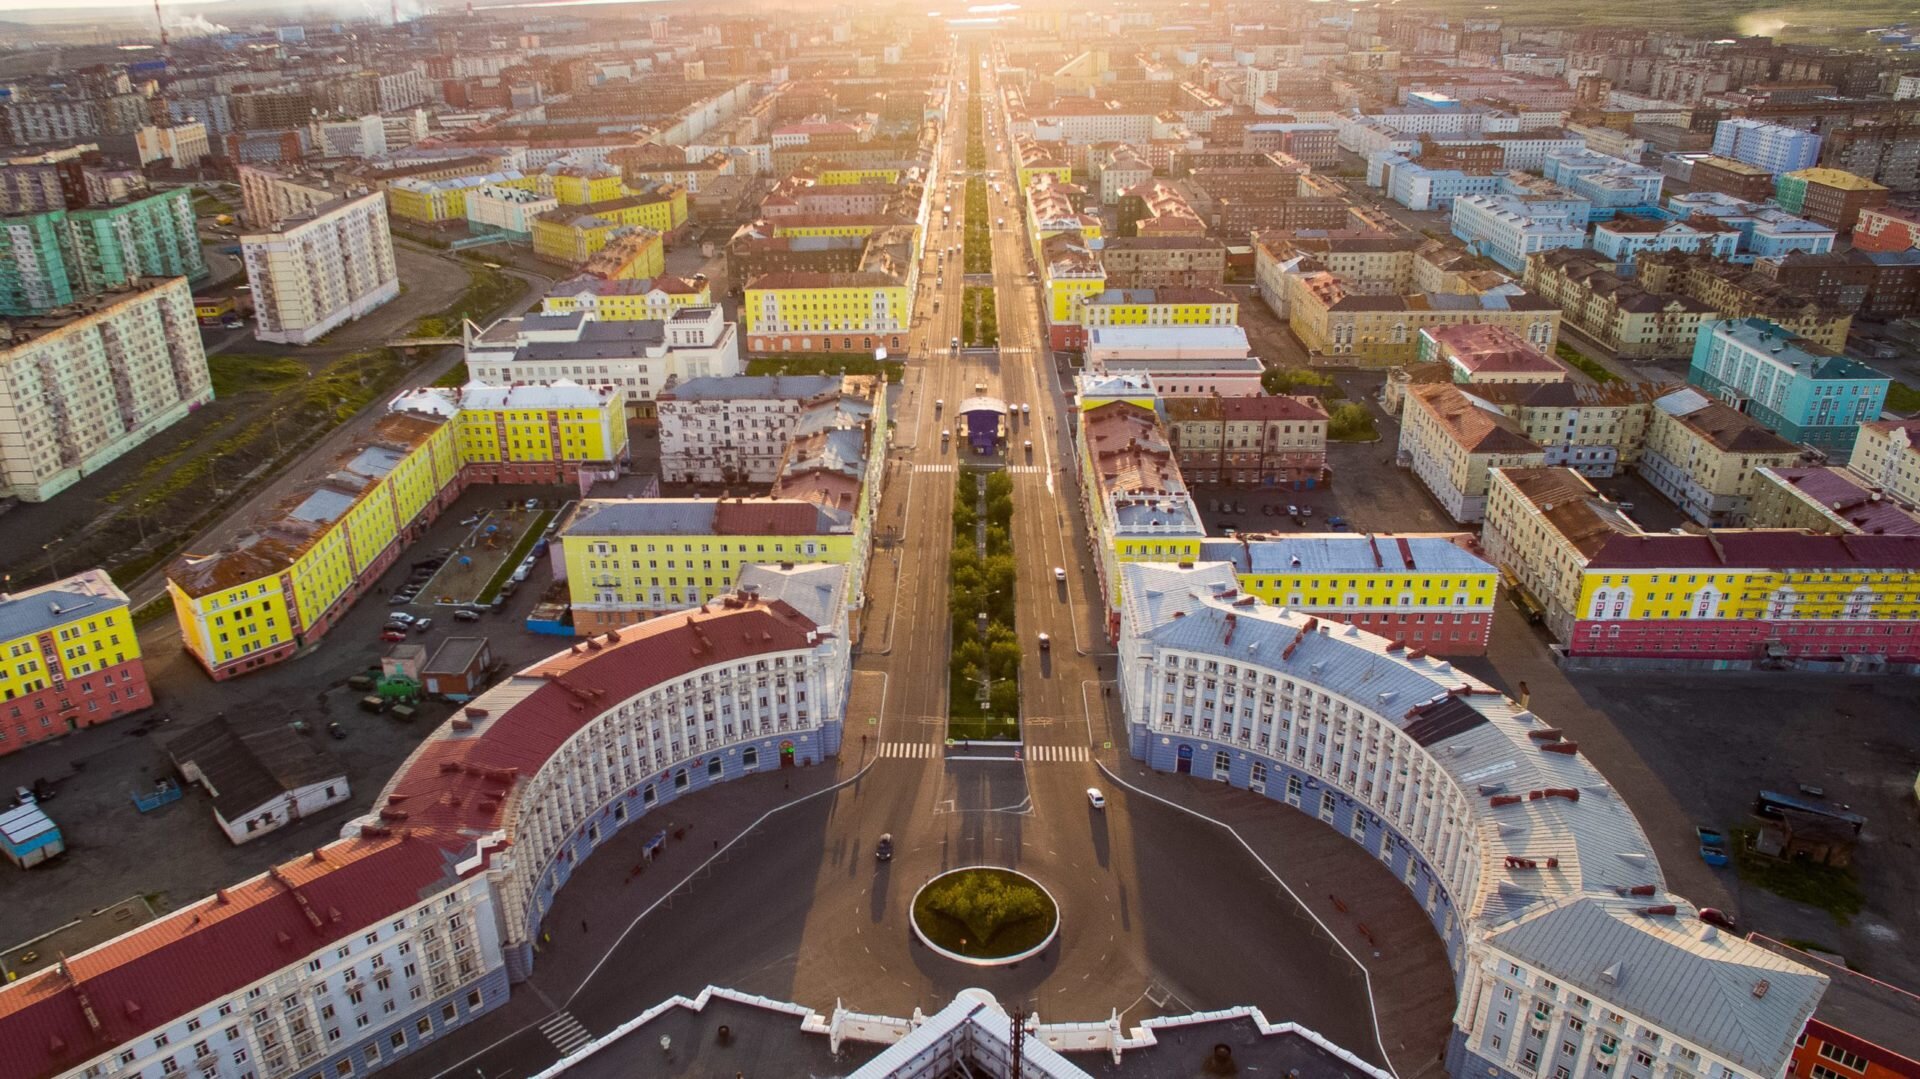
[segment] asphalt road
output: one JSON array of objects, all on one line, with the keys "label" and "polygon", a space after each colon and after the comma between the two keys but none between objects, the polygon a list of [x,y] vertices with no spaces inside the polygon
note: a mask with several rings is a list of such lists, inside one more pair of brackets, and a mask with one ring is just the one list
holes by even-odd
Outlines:
[{"label": "asphalt road", "polygon": [[[1085,792],[1102,782],[1093,758],[1118,740],[1100,690],[1111,674],[1081,516],[1075,509],[1064,422],[1069,402],[1043,343],[1037,285],[1029,283],[1024,217],[1004,196],[1010,161],[991,147],[1004,139],[1004,118],[985,137],[1003,188],[989,215],[1009,222],[992,230],[1001,348],[953,354],[964,276],[956,253],[940,286],[936,252],[961,242],[963,204],[950,227],[932,226],[880,526],[904,537],[874,558],[859,674],[887,686],[877,727],[850,713],[845,753],[873,763],[856,783],[773,817],[700,880],[700,895],[736,898],[731,902],[676,902],[649,915],[586,984],[551,984],[536,970],[533,989],[598,1034],[671,995],[715,983],[827,1010],[834,1004],[898,1015],[939,1007],[961,988],[978,985],[1056,1021],[1122,1019],[1248,1004],[1312,1027],[1362,1056],[1376,1056],[1368,1004],[1344,954],[1310,922],[1289,916],[1258,863],[1203,821],[1122,789],[1106,789],[1107,809],[1093,809]],[[1020,749],[945,746],[948,639],[946,574],[955,473],[962,465],[997,465],[939,436],[974,389],[1033,410],[1012,426],[1017,631],[1023,648]],[[1007,969],[970,968],[939,959],[915,942],[908,925],[910,900],[921,883],[944,869],[979,863],[1029,872],[1055,895],[1063,914],[1059,939],[1038,958]],[[481,1029],[459,1034],[478,1054],[445,1073],[525,1076],[552,1062],[558,1052],[536,1028],[491,1045],[507,1032]],[[965,124],[957,121],[947,130],[931,181],[938,191],[964,150]],[[876,862],[873,846],[884,832],[896,843],[892,862]]]}]

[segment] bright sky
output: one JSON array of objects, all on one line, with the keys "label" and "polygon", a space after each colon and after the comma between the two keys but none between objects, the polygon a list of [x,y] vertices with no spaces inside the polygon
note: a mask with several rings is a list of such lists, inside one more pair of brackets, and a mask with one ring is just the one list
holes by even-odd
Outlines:
[{"label": "bright sky", "polygon": [[[68,0],[0,0],[0,12],[27,10],[61,10],[81,8],[113,8],[144,9],[151,11],[151,0],[142,3],[138,0]],[[190,7],[195,10],[219,4],[222,0],[199,0]],[[167,0],[161,0],[163,8],[186,7]]]}]

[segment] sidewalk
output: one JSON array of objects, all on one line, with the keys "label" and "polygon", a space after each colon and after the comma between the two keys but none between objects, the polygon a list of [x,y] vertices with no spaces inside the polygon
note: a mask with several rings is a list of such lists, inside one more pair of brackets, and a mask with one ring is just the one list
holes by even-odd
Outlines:
[{"label": "sidewalk", "polygon": [[[1127,755],[1122,742],[1096,756],[1123,783],[1232,827],[1368,971],[1377,1011],[1380,1039],[1400,1079],[1444,1079],[1442,1059],[1455,1006],[1453,979],[1442,942],[1413,895],[1377,859],[1320,821],[1267,797],[1217,782],[1153,771]],[[1292,900],[1276,892],[1276,905],[1291,905]],[[1348,1046],[1366,1055],[1368,1047]],[[1268,1016],[1281,1022],[1292,1017]]]}]

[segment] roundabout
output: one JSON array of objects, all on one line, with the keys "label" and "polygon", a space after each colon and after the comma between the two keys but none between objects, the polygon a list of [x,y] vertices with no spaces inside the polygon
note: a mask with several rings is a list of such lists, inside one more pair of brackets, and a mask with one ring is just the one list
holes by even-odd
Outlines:
[{"label": "roundabout", "polygon": [[910,921],[916,938],[929,949],[953,961],[980,967],[1010,965],[1039,954],[1055,940],[1060,928],[1059,906],[1050,892],[1031,877],[1013,870],[989,866],[954,869],[931,878],[913,896]]}]

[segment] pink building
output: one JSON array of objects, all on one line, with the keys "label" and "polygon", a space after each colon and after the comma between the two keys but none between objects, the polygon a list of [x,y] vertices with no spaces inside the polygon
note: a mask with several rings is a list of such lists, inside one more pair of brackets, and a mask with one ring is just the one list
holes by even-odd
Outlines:
[{"label": "pink building", "polygon": [[148,707],[152,701],[135,631],[130,616],[128,598],[102,570],[94,569],[20,593],[0,594],[0,648],[6,648],[7,665],[0,669],[0,685],[5,713],[0,716],[0,755]]}]

